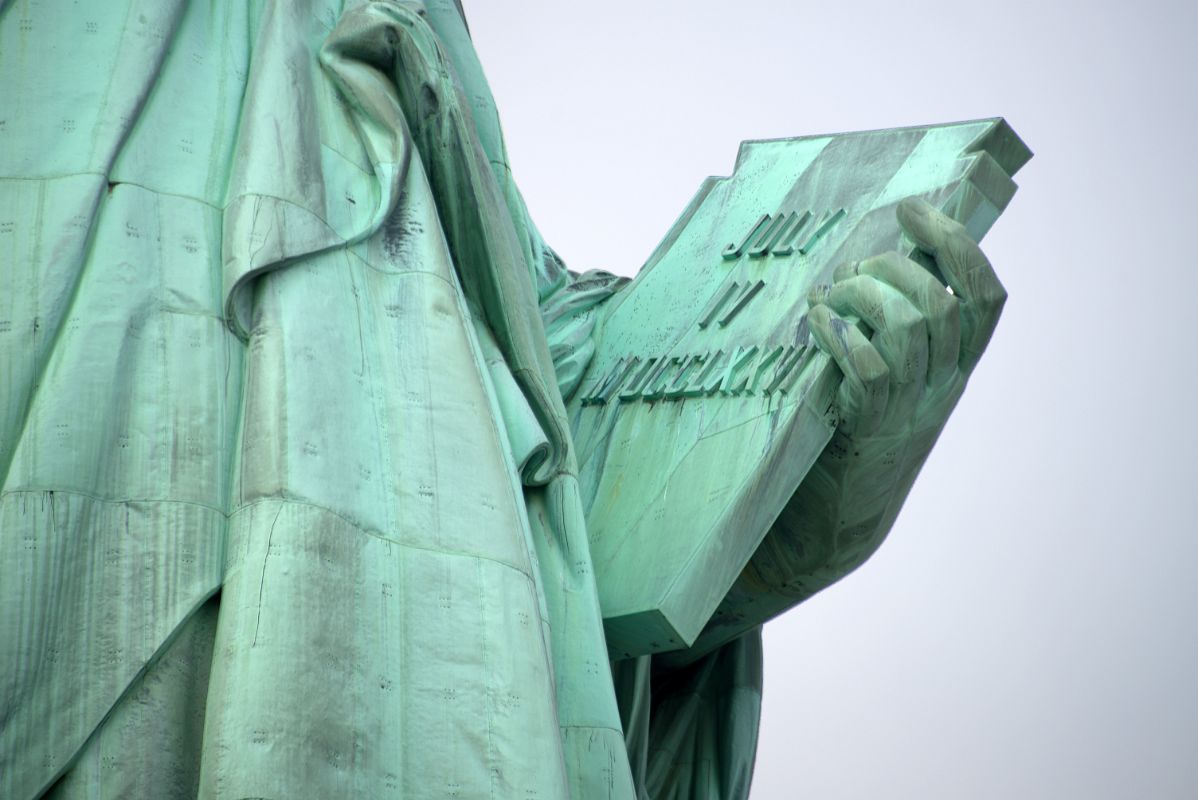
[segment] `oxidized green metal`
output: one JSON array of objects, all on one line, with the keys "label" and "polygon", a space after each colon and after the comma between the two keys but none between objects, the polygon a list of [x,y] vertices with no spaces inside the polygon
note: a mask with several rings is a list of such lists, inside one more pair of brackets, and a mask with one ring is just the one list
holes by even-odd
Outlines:
[{"label": "oxidized green metal", "polygon": [[573,276],[541,239],[511,178],[496,111],[458,6],[451,0],[263,0],[249,3],[113,0],[98,7],[18,0],[0,6],[0,757],[0,797],[744,797],[748,792],[760,704],[760,624],[853,569],[882,539],[995,326],[1006,294],[975,242],[1006,204],[1026,150],[1000,121],[746,144],[733,177],[709,181],[635,283],[601,273]]},{"label": "oxidized green metal", "polygon": [[810,337],[806,319],[809,291],[832,280],[835,266],[889,251],[914,252],[897,221],[896,206],[903,198],[922,197],[981,239],[1016,190],[1009,177],[1031,156],[1004,121],[986,120],[947,125],[743,143],[732,177],[708,179],[632,284],[603,308],[597,354],[569,408],[578,452],[590,540],[610,648],[615,658],[690,647],[837,427],[833,398],[839,372]]}]

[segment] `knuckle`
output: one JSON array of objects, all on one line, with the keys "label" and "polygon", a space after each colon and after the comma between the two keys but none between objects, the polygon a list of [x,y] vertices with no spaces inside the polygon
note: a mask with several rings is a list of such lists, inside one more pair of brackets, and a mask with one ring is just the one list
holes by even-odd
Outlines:
[{"label": "knuckle", "polygon": [[950,321],[957,310],[961,300],[943,286],[937,283],[936,285],[930,285],[920,294],[920,306],[928,320],[936,324],[943,324]]},{"label": "knuckle", "polygon": [[892,306],[887,321],[887,326],[900,341],[909,339],[917,335],[922,331],[926,332],[926,322],[923,316],[910,305],[899,305]]},{"label": "knuckle", "polygon": [[928,327],[927,320],[922,316],[918,314],[911,314],[900,326],[900,331],[904,338],[909,341],[920,341],[926,339],[928,332]]},{"label": "knuckle", "polygon": [[875,255],[862,262],[861,269],[863,273],[867,272],[874,275],[890,275],[902,271],[904,264],[907,260],[897,252],[892,250]]},{"label": "knuckle", "polygon": [[988,260],[977,244],[959,223],[954,223],[959,225],[959,230],[954,230],[948,234],[945,248],[946,255],[952,259],[964,271],[971,272],[990,267]]},{"label": "knuckle", "polygon": [[878,391],[879,387],[883,386],[888,383],[890,371],[886,363],[872,346],[871,346],[857,351],[858,355],[854,360],[857,373],[866,390],[872,393]]},{"label": "knuckle", "polygon": [[864,262],[856,262],[850,261],[839,264],[835,269],[833,275],[833,281],[839,283],[847,280],[859,274]]},{"label": "knuckle", "polygon": [[978,306],[988,314],[993,315],[1000,313],[1007,300],[1007,292],[1003,286],[996,281],[989,285],[985,286],[978,296],[977,301]]},{"label": "knuckle", "polygon": [[1008,293],[1005,287],[995,278],[989,294],[989,298],[990,302],[1001,307],[1008,300]]},{"label": "knuckle", "polygon": [[930,295],[928,300],[929,318],[940,325],[955,325],[960,323],[960,302],[956,297],[941,289]]}]

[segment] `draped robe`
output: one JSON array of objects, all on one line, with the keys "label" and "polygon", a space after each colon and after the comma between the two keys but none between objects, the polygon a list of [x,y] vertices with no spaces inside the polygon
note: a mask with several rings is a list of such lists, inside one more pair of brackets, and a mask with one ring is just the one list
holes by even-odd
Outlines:
[{"label": "draped robe", "polygon": [[595,310],[621,283],[608,275],[576,280],[542,242],[512,182],[492,101],[458,8],[446,1],[260,0],[248,3],[118,0],[89,7],[15,0],[0,9],[0,281],[0,797],[106,797],[744,797],[751,772],[760,695],[760,638],[756,631],[683,669],[656,670],[648,657],[609,665],[563,402],[587,366]]}]

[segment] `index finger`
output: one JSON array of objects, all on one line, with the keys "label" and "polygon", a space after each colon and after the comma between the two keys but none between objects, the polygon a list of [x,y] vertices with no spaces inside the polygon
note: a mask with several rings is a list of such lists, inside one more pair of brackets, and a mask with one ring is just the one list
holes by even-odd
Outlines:
[{"label": "index finger", "polygon": [[986,256],[961,224],[943,214],[919,198],[908,198],[899,203],[897,211],[899,222],[920,249],[932,255],[954,294],[961,303],[961,369],[967,373],[972,369],[991,338],[1007,296],[1006,292]]}]

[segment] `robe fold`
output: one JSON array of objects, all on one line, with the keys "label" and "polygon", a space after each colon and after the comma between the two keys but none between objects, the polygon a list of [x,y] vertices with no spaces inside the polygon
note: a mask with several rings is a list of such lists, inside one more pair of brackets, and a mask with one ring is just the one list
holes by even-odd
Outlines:
[{"label": "robe fold", "polygon": [[324,797],[743,797],[748,791],[760,694],[760,639],[756,633],[679,672],[654,674],[650,659],[609,665],[564,405],[590,359],[595,309],[623,283],[609,276],[572,277],[534,229],[512,180],[492,102],[458,8],[451,2],[269,0],[247,3],[117,0],[90,7],[16,0],[0,9],[4,120],[0,124],[0,691],[0,797]]}]

